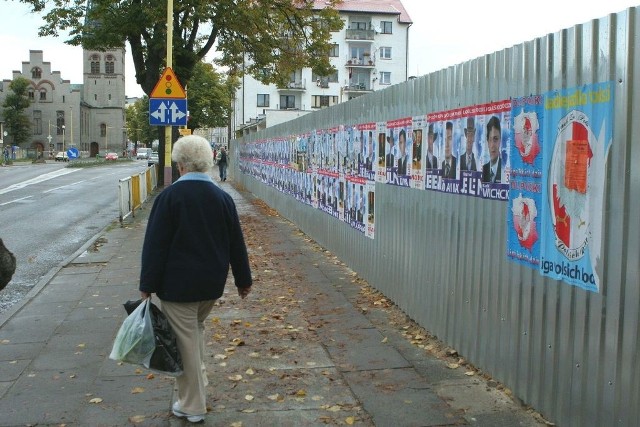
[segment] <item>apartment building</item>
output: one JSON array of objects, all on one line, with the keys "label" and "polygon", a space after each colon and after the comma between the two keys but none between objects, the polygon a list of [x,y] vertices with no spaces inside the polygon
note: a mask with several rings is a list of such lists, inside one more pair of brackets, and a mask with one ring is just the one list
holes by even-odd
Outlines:
[{"label": "apartment building", "polygon": [[[412,22],[400,0],[345,0],[336,7],[344,23],[342,30],[333,33],[330,60],[336,71],[332,76],[317,76],[307,67],[291,74],[288,84],[284,87],[262,84],[250,76],[243,77],[234,102],[233,130],[235,135],[248,134],[348,100],[408,80],[408,46],[409,28]],[[319,10],[327,6],[325,2],[316,0],[314,7]]]}]

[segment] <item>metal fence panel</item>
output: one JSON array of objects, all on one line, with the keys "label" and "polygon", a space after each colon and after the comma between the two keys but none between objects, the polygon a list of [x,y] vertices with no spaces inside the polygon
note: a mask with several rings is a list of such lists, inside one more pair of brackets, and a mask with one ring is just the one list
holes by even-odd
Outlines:
[{"label": "metal fence panel", "polygon": [[267,129],[243,142],[341,125],[384,121],[607,81],[614,82],[613,140],[606,166],[603,238],[603,282],[600,292],[589,292],[540,275],[537,271],[506,260],[507,212],[506,203],[376,184],[376,235],[373,241],[317,209],[313,209],[235,169],[235,178],[318,242],[332,252],[393,301],[422,326],[459,351],[463,357],[510,387],[515,395],[553,421],[566,426],[640,425],[640,345],[638,326],[640,319],[640,148],[640,56],[637,49],[640,33],[638,9],[631,9],[567,29],[409,81]]}]

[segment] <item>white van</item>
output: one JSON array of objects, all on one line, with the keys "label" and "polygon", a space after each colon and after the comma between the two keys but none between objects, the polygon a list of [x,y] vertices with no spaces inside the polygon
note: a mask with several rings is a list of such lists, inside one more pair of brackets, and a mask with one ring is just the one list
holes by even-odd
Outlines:
[{"label": "white van", "polygon": [[152,151],[152,149],[150,148],[138,148],[137,152],[136,159],[140,159],[147,160],[150,158]]}]

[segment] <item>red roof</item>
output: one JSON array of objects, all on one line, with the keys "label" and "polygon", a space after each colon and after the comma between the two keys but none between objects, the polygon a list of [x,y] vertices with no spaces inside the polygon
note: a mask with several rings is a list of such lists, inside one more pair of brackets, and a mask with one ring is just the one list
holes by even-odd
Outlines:
[{"label": "red roof", "polygon": [[[387,14],[398,15],[398,22],[412,24],[412,20],[405,9],[400,0],[343,0],[336,7],[337,10],[341,12],[357,12],[366,13]],[[314,9],[323,9],[329,6],[328,2],[321,0],[314,0]]]}]

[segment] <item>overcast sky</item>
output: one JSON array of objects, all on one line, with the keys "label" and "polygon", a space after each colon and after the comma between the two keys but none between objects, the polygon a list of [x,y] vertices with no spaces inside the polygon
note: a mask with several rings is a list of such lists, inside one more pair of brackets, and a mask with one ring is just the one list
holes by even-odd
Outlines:
[{"label": "overcast sky", "polygon": [[[640,0],[539,0],[527,2],[515,2],[511,0],[489,0],[481,2],[474,0],[447,0],[443,1],[401,0],[414,22],[410,30],[409,74],[418,76],[432,72],[548,34],[640,4]],[[65,45],[62,38],[39,38],[36,31],[42,22],[40,16],[30,14],[27,6],[16,1],[0,0],[0,50],[2,57],[0,64],[0,80],[11,79],[13,70],[20,70],[22,61],[29,61],[29,50],[43,50],[45,61],[51,62],[53,71],[60,71],[63,78],[75,83],[82,83],[82,49]],[[135,82],[131,56],[127,54],[127,73],[126,96],[141,96],[143,92]]]}]

